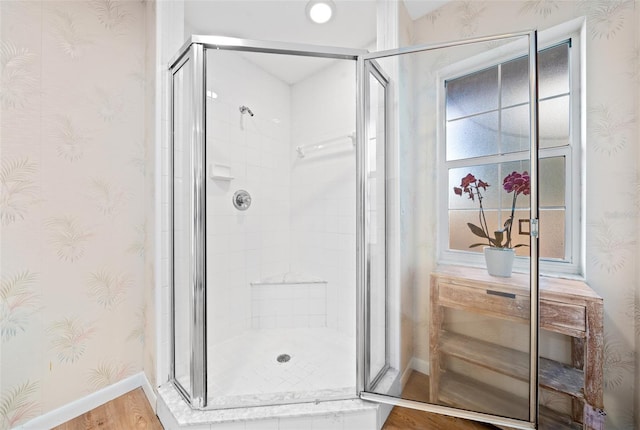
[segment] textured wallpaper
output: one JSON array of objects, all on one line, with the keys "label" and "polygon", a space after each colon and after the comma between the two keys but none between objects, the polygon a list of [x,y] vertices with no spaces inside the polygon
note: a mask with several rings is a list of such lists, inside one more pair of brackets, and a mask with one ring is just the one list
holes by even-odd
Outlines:
[{"label": "textured wallpaper", "polygon": [[153,163],[152,138],[154,64],[146,54],[153,55],[153,5],[137,1],[94,0],[90,1],[1,1],[0,78],[1,139],[0,144],[0,244],[1,248],[0,325],[1,334],[0,401],[0,429],[10,428],[143,370],[153,376],[153,304],[153,225],[148,214],[153,214]]},{"label": "textured wallpaper", "polygon": [[[607,415],[607,429],[634,429],[634,397],[637,393],[634,356],[638,353],[638,334],[640,330],[640,309],[637,304],[638,284],[638,264],[637,229],[640,212],[638,161],[638,88],[640,72],[638,33],[640,26],[636,9],[640,4],[631,0],[593,0],[583,1],[527,0],[523,1],[454,1],[414,22],[410,44],[426,43],[492,34],[535,29],[542,30],[581,17],[586,17],[586,33],[584,42],[586,46],[586,150],[583,155],[586,165],[586,183],[582,184],[586,194],[586,277],[588,284],[603,297],[605,308],[605,393],[604,398]],[[420,237],[421,246],[425,248],[428,238]],[[426,226],[424,230],[435,231],[435,226]],[[542,403],[554,401],[543,397]],[[424,326],[423,322],[417,322],[417,328]]]}]

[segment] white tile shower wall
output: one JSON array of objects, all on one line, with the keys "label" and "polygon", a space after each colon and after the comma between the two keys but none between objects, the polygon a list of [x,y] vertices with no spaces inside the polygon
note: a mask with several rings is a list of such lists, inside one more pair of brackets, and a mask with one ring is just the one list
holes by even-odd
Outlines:
[{"label": "white tile shower wall", "polygon": [[299,283],[297,284],[271,284],[267,285],[261,284],[251,286],[251,312],[252,320],[251,327],[255,329],[284,328],[319,328],[327,326],[327,283]]},{"label": "white tile shower wall", "polygon": [[291,150],[291,242],[292,270],[320,277],[327,281],[327,326],[350,335],[355,335],[355,231],[356,227],[355,216],[356,199],[355,182],[355,150],[349,138],[345,138],[325,149],[309,154],[304,158],[299,158],[295,150],[297,146],[348,135],[355,131],[355,62],[339,59],[320,72],[293,86],[291,95],[292,115]]},{"label": "white tile shower wall", "polygon": [[[207,54],[207,89],[216,93],[217,98],[207,98],[207,166],[209,174],[222,172],[232,178],[207,180],[207,227],[208,311],[210,340],[215,343],[234,336],[251,327],[251,306],[250,283],[274,274],[287,272],[289,268],[289,172],[287,168],[289,160],[289,143],[290,87],[247,60],[247,56],[228,51],[214,51]],[[233,193],[241,189],[248,191],[253,199],[247,211],[239,211],[232,204]],[[241,114],[240,106],[248,106],[255,115]]]}]

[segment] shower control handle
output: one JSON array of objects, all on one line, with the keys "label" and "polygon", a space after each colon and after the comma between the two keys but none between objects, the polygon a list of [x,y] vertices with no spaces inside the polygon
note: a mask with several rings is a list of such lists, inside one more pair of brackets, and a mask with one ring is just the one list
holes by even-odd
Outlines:
[{"label": "shower control handle", "polygon": [[242,211],[246,210],[250,207],[252,199],[250,195],[247,191],[243,190],[239,190],[234,193],[232,200],[233,203],[236,208],[237,209]]}]

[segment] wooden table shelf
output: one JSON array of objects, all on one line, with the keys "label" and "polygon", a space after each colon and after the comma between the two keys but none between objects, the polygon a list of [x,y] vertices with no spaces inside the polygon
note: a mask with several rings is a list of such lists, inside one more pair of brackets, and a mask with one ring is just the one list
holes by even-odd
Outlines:
[{"label": "wooden table shelf", "polygon": [[[446,365],[448,359],[454,358],[494,373],[527,383],[529,379],[529,353],[475,337],[450,331],[444,325],[446,309],[453,309],[529,326],[530,295],[528,275],[515,274],[510,278],[491,277],[482,269],[453,266],[446,266],[431,275],[431,332],[430,336],[431,402],[526,420],[528,416],[528,401],[502,389],[449,370]],[[603,352],[603,303],[601,298],[582,281],[552,278],[540,278],[540,329],[570,337],[572,362],[568,364],[541,357],[539,361],[539,387],[570,397],[572,410],[569,416],[541,407],[540,420],[541,428],[579,429],[598,430],[603,427]]]},{"label": "wooden table shelf", "polygon": [[[529,381],[529,354],[524,352],[483,341],[476,338],[442,331],[440,338],[440,353],[466,361],[525,382]],[[584,372],[572,366],[541,357],[539,364],[539,372],[540,386],[555,391],[568,394],[576,398],[584,400],[583,392]]]},{"label": "wooden table shelf", "polygon": [[[442,378],[441,390],[439,400],[451,406],[510,417],[526,417],[528,413],[528,400],[480,382],[471,380],[465,376],[446,371],[446,376]],[[583,428],[581,424],[574,421],[570,416],[558,413],[545,407],[540,407],[540,428],[558,430],[577,430]],[[509,399],[508,404],[504,399]]]}]

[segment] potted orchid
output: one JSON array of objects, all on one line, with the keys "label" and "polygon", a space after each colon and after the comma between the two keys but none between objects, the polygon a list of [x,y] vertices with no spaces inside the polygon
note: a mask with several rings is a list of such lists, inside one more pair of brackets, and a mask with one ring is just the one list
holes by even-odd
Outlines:
[{"label": "potted orchid", "polygon": [[517,198],[520,194],[525,195],[530,195],[530,178],[527,170],[521,173],[514,171],[505,177],[503,181],[503,189],[508,193],[513,193],[513,196],[510,215],[504,223],[502,228],[491,232],[486,219],[483,204],[483,193],[490,185],[470,173],[463,177],[459,187],[454,187],[454,193],[459,196],[466,194],[470,199],[479,203],[479,224],[466,223],[472,233],[485,241],[474,243],[469,248],[485,246],[484,253],[489,273],[496,276],[510,277],[515,255],[514,248],[528,245],[522,244],[512,245],[512,230]]}]

